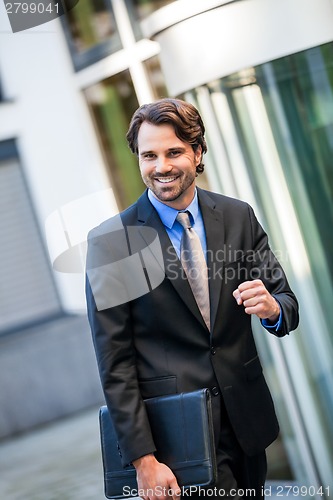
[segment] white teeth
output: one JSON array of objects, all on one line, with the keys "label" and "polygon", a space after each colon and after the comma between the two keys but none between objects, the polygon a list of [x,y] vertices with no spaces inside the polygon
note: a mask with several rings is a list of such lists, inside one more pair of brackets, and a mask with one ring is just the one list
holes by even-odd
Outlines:
[{"label": "white teeth", "polygon": [[175,177],[171,177],[167,178],[157,178],[158,181],[164,183],[168,183],[173,181],[177,178]]}]

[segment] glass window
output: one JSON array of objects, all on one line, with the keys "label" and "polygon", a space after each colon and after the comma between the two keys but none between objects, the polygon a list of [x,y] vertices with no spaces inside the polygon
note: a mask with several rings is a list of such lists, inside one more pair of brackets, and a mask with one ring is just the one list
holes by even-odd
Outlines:
[{"label": "glass window", "polygon": [[61,18],[72,55],[75,67],[79,69],[104,57],[121,48],[121,44],[110,0],[83,0],[79,2]]},{"label": "glass window", "polygon": [[131,6],[134,11],[135,15],[138,20],[142,20],[143,19],[155,11],[177,0],[128,0],[127,3]]},{"label": "glass window", "polygon": [[143,191],[145,187],[141,179],[137,158],[131,153],[126,140],[126,135],[131,117],[134,112],[138,107],[138,103],[129,72],[126,70],[86,89],[84,93],[92,113],[110,176],[110,181],[115,193],[116,200],[120,209],[124,209],[134,202]]},{"label": "glass window", "polygon": [[[305,230],[304,234],[307,240],[308,251],[313,254],[314,244],[312,233],[303,203],[303,189],[314,217],[320,245],[326,257],[325,262],[318,262],[318,253],[312,255],[313,265],[317,271],[318,287],[322,282],[320,275],[323,269],[327,269],[333,284],[333,242],[332,233],[333,211],[333,105],[333,43],[321,46],[273,62],[258,68],[256,72],[267,108],[272,116],[272,126],[278,141],[278,145],[285,165],[285,174],[292,190],[293,198],[298,210],[300,223]],[[288,157],[287,145],[284,141],[281,118],[278,114],[278,110],[273,100],[272,85],[276,88],[280,96],[281,109],[289,126],[290,138],[294,146],[295,162],[291,163]]]},{"label": "glass window", "polygon": [[136,37],[138,39],[142,38],[142,34],[140,28],[139,22],[144,19],[155,11],[167,5],[172,3],[177,0],[126,0],[130,17],[133,25]]}]

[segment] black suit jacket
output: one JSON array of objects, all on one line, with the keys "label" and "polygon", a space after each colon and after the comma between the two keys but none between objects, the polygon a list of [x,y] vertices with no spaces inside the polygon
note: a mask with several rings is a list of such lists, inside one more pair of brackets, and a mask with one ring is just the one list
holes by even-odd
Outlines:
[{"label": "black suit jacket", "polygon": [[[86,291],[88,312],[101,379],[107,404],[115,423],[124,465],[155,450],[142,398],[194,390],[206,387],[212,389],[216,441],[219,434],[221,396],[237,438],[245,453],[252,455],[262,452],[277,436],[278,425],[271,396],[263,375],[251,328],[251,318],[236,302],[232,293],[242,281],[260,278],[278,301],[283,311],[282,327],[275,335],[282,336],[296,328],[298,323],[298,305],[282,269],[269,248],[267,237],[249,205],[240,201],[199,189],[198,196],[206,233],[211,311],[211,333],[207,330],[177,256],[157,213],[149,201],[146,191],[136,203],[116,217],[108,220],[89,234],[87,269],[88,278]],[[131,293],[139,281],[130,273],[122,280],[122,272],[111,275],[107,271],[109,263],[118,263],[126,258],[139,267],[148,281],[146,292]],[[151,267],[159,267],[153,235],[157,235],[162,251],[162,278],[152,283]],[[109,297],[118,292],[121,299],[100,304],[101,297]],[[135,231],[137,237],[130,237]]]}]

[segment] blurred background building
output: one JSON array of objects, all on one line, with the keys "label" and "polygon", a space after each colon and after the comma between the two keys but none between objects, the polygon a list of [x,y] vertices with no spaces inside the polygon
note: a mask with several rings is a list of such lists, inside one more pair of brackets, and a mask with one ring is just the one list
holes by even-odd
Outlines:
[{"label": "blurred background building", "polygon": [[195,103],[205,120],[208,145],[205,174],[198,179],[201,186],[250,202],[270,237],[271,245],[284,267],[300,303],[301,322],[297,331],[282,341],[265,334],[255,321],[256,338],[281,424],[281,438],[269,448],[269,477],[311,486],[306,493],[324,497],[333,485],[333,304],[332,281],[333,276],[332,201],[333,179],[333,0],[82,0],[63,17],[33,29],[13,34],[2,2],[0,6],[0,224],[1,234],[0,283],[0,435],[1,439],[103,401],[85,311],[82,264],[86,229],[132,203],[144,189],[136,162],[127,146],[125,136],[130,118],[137,106],[164,96],[177,96]]}]

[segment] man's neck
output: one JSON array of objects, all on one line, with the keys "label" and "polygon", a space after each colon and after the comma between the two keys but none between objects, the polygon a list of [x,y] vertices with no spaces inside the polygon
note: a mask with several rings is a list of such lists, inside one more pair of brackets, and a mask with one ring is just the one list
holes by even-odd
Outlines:
[{"label": "man's neck", "polygon": [[195,196],[196,188],[194,185],[193,190],[185,193],[182,193],[179,197],[174,200],[168,201],[162,200],[159,198],[150,190],[151,194],[160,202],[176,210],[181,211],[186,209],[192,202]]}]

